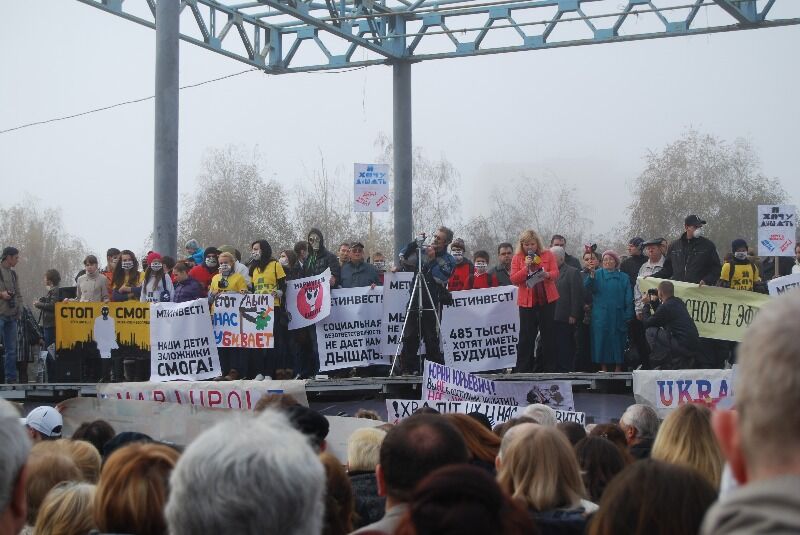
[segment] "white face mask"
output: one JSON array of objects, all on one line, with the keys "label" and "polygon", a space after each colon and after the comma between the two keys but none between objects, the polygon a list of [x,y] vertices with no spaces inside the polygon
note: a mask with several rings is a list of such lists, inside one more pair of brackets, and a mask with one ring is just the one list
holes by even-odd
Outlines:
[{"label": "white face mask", "polygon": [[150,265],[151,271],[160,271],[162,268],[163,267],[161,263],[157,262],[152,262]]},{"label": "white face mask", "polygon": [[206,257],[205,262],[206,266],[213,268],[217,266],[218,262],[216,258],[210,257]]},{"label": "white face mask", "polygon": [[463,251],[458,250],[454,250],[453,252],[452,250],[452,256],[455,258],[456,262],[461,262],[463,259]]},{"label": "white face mask", "polygon": [[488,266],[487,263],[480,261],[482,262],[476,262],[475,265],[476,270],[478,273],[482,273],[486,272]]},{"label": "white face mask", "polygon": [[251,258],[254,260],[259,260],[261,257],[261,251],[259,250],[255,250],[251,251]]},{"label": "white face mask", "polygon": [[230,264],[225,263],[221,263],[220,265],[219,263],[219,271],[224,275],[230,274],[231,268]]},{"label": "white face mask", "polygon": [[289,263],[288,259],[284,256],[283,256],[279,258],[279,263],[284,267],[288,267]]},{"label": "white face mask", "polygon": [[699,237],[703,235],[703,228],[701,227],[697,228],[696,227],[694,234],[695,237]]},{"label": "white face mask", "polygon": [[386,264],[385,261],[379,260],[381,261],[375,261],[373,264],[376,269],[380,271],[386,270],[385,269]]},{"label": "white face mask", "polygon": [[123,261],[122,261],[121,265],[124,270],[128,270],[133,268],[134,264],[134,262],[130,260],[125,260]]},{"label": "white face mask", "polygon": [[736,252],[734,253],[734,257],[738,260],[745,260],[747,257],[747,252],[741,251],[743,252]]}]

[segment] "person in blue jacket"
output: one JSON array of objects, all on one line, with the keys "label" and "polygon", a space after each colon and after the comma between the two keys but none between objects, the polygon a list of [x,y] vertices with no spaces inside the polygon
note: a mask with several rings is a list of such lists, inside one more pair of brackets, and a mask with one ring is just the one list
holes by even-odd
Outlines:
[{"label": "person in blue jacket", "polygon": [[609,364],[613,364],[616,372],[621,372],[628,331],[628,321],[634,317],[633,294],[628,275],[619,271],[620,259],[616,252],[609,250],[602,253],[602,269],[590,268],[589,276],[584,281],[584,286],[592,292],[593,298],[591,322],[591,347],[592,361],[600,366],[600,371],[607,372]]}]

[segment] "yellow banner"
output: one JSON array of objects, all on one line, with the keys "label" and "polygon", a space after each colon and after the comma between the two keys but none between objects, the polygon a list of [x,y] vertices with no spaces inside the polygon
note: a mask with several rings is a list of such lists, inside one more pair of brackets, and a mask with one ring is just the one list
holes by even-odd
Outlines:
[{"label": "yellow banner", "polygon": [[[688,312],[695,322],[701,337],[715,339],[741,342],[745,330],[754,319],[759,309],[771,299],[768,295],[747,291],[708,286],[701,286],[691,283],[672,281],[675,288],[675,296],[680,298],[685,302]],[[663,279],[649,277],[639,279],[638,282],[642,295],[646,296],[649,289],[655,289]]]},{"label": "yellow banner", "polygon": [[56,350],[61,351],[88,349],[87,345],[96,343],[102,355],[106,350],[123,348],[138,349],[149,352],[150,346],[149,317],[149,304],[133,301],[108,303],[94,302],[57,302],[55,310],[56,334]]}]

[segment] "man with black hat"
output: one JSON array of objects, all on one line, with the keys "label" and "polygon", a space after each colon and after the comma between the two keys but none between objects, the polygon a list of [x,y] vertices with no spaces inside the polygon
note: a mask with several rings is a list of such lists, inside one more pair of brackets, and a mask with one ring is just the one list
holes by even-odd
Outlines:
[{"label": "man with black hat", "polygon": [[0,332],[2,336],[5,353],[5,380],[7,384],[17,383],[17,372],[16,368],[17,352],[17,322],[22,313],[23,304],[18,277],[14,269],[19,259],[19,249],[9,246],[3,249],[0,261]]},{"label": "man with black hat", "polygon": [[715,285],[721,272],[721,263],[714,242],[702,236],[703,226],[707,223],[696,215],[689,215],[685,220],[685,231],[680,238],[672,242],[669,246],[663,268],[652,276],[657,278],[668,279],[705,285]]},{"label": "man with black hat", "polygon": [[378,272],[374,265],[364,261],[364,245],[358,241],[351,244],[349,252],[349,260],[342,265],[341,270],[341,288],[350,288],[380,285],[380,277]]},{"label": "man with black hat", "polygon": [[628,245],[628,250],[629,256],[620,264],[620,270],[628,275],[632,287],[635,287],[637,278],[641,267],[648,259],[642,254],[642,247],[644,240],[640,237],[634,237],[629,240]]}]

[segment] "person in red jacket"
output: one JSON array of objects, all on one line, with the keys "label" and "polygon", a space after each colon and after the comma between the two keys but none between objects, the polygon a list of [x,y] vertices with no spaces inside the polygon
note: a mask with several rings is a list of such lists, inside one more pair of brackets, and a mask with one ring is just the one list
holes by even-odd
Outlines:
[{"label": "person in red jacket", "polygon": [[464,257],[465,249],[464,239],[458,238],[452,241],[450,248],[451,254],[456,261],[456,265],[448,281],[447,287],[449,291],[456,291],[472,289],[472,282],[474,267],[471,261]]},{"label": "person in red jacket", "polygon": [[489,263],[489,253],[484,250],[479,250],[474,253],[473,258],[475,268],[471,286],[470,284],[471,289],[476,289],[489,288],[498,286],[497,277],[488,271]]},{"label": "person in red jacket", "polygon": [[203,297],[207,296],[210,284],[213,277],[218,271],[218,256],[221,252],[214,247],[207,247],[204,253],[204,260],[203,264],[194,266],[189,272],[189,276],[199,282],[203,289]]},{"label": "person in red jacket", "polygon": [[559,297],[556,285],[559,272],[556,259],[549,250],[543,249],[541,237],[533,230],[526,230],[520,236],[516,253],[512,260],[510,281],[518,287],[518,303],[520,318],[517,365],[514,371],[521,372],[542,371],[543,362],[537,362],[534,369],[534,351],[537,334],[541,332],[542,360],[546,362],[554,362],[555,348],[553,333],[555,302]]}]

